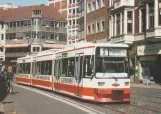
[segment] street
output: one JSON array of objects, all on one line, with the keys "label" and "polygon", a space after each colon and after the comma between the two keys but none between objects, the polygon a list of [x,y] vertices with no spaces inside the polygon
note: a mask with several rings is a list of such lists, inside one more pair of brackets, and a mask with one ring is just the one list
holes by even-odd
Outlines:
[{"label": "street", "polygon": [[31,87],[14,84],[14,94],[8,95],[8,96],[4,101],[4,106],[5,114],[13,114],[13,112],[16,112],[16,114],[64,114],[84,114],[88,113],[93,114],[161,114],[161,93],[160,86],[158,86],[158,89],[151,88],[137,87],[132,86],[131,104],[121,103],[112,103],[107,104],[101,103],[97,104],[97,103],[83,101],[55,93],[54,93],[50,91],[42,90],[35,88],[31,88]]}]

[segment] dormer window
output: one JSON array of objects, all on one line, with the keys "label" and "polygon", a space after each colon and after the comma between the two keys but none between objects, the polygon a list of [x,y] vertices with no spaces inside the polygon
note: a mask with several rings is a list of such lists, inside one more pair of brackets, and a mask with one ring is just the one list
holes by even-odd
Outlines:
[{"label": "dormer window", "polygon": [[42,11],[40,10],[33,10],[32,12],[33,16],[41,16],[42,15]]}]

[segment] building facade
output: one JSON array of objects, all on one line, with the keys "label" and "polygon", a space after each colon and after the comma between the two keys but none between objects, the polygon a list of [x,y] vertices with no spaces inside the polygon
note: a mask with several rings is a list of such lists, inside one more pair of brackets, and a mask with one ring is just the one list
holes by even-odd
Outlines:
[{"label": "building facade", "polygon": [[79,22],[78,36],[78,40],[81,41],[86,42],[86,10],[87,12],[86,8],[87,10],[86,5],[87,1],[85,0],[79,0],[79,20],[78,24]]},{"label": "building facade", "polygon": [[109,3],[110,1],[109,10],[109,24],[110,22],[109,26],[110,30],[109,28],[109,37],[111,42],[120,43],[120,42],[130,44],[132,44],[134,40],[134,31],[135,33],[134,24],[135,24],[134,21],[134,16],[135,0],[110,0]]},{"label": "building facade", "polygon": [[66,23],[67,23],[65,18],[60,14],[58,10],[49,7],[44,5],[34,5],[36,6],[19,7],[19,8],[4,10],[0,10],[0,43],[1,51],[0,56],[3,61],[8,65],[9,64],[13,64],[11,65],[15,66],[16,60],[18,57],[22,57],[27,55],[28,52],[33,53],[48,49],[55,48],[61,48],[65,43],[66,45],[66,27],[65,29]]},{"label": "building facade", "polygon": [[91,41],[96,42],[94,41],[99,42],[107,42],[109,34],[109,28],[108,13],[109,1],[107,0],[90,0],[86,2],[86,9],[87,7],[86,14],[86,41],[89,42],[93,42]]},{"label": "building facade", "polygon": [[161,55],[160,51],[161,43],[161,0],[142,0],[139,5],[135,10],[135,42],[133,43],[137,44],[137,54],[138,66],[140,71],[139,72],[138,78],[139,80],[143,80],[143,76],[142,74],[144,70],[145,67],[149,67],[151,72],[151,80],[155,81],[153,82],[161,83]]},{"label": "building facade", "polygon": [[79,26],[78,22],[79,16],[78,12],[79,0],[49,0],[48,6],[49,5],[50,7],[54,7],[58,9],[67,20],[68,22],[67,27],[66,25],[67,31],[67,43],[70,44],[74,43],[78,41],[78,32]]}]

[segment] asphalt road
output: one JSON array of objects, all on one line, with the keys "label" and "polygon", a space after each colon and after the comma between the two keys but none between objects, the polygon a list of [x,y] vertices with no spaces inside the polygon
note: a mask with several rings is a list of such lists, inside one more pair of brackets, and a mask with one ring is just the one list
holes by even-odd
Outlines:
[{"label": "asphalt road", "polygon": [[[132,87],[131,102],[130,104],[124,104],[126,103],[120,104],[99,104],[86,102],[76,99],[61,95],[53,93],[53,92],[41,90],[40,89],[28,87],[28,86],[27,86],[18,85],[14,86],[14,93],[13,95],[9,95],[5,100],[6,103],[5,108],[8,108],[4,110],[8,111],[4,114],[14,114],[10,112],[18,112],[15,114],[161,114],[161,90],[157,89],[150,88]],[[13,104],[14,105],[9,105],[9,104]]]}]

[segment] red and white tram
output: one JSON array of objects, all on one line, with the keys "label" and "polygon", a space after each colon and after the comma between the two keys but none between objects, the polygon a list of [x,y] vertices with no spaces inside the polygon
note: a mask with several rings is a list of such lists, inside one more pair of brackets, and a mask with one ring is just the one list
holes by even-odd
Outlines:
[{"label": "red and white tram", "polygon": [[[99,43],[78,43],[76,44],[67,46],[65,48],[52,53],[42,52],[41,53],[31,57],[32,58],[30,64],[31,64],[30,69],[30,74],[31,76],[29,81],[31,85],[48,89],[82,99],[87,100],[98,102],[130,102],[130,80],[126,71],[128,68],[126,67],[127,53],[128,45],[124,44]],[[24,58],[18,58],[18,65],[17,82],[21,84],[21,80],[19,78],[22,74],[19,69],[22,69],[19,60]]]}]

